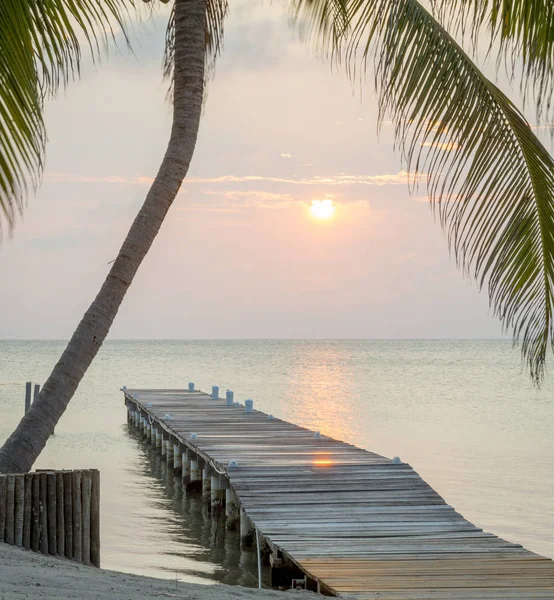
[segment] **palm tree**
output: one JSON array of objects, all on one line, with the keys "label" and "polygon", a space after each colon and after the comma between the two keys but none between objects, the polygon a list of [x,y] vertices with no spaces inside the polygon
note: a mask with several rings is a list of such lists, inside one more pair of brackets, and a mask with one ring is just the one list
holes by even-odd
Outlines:
[{"label": "palm tree", "polygon": [[[539,113],[548,115],[553,71],[554,25],[550,0],[502,2],[433,0],[433,14],[415,0],[294,0],[294,10],[308,31],[323,40],[330,55],[345,61],[351,75],[356,73],[356,65],[374,59],[381,115],[390,114],[395,122],[398,146],[411,171],[425,174],[429,195],[460,266],[488,288],[491,305],[505,326],[513,329],[535,383],[542,379],[548,345],[552,340],[552,319],[554,260],[554,162],[514,104],[484,76],[448,31],[469,31],[468,41],[475,47],[477,35],[487,27],[491,40],[498,43],[501,58],[516,48],[522,52],[525,85],[531,88]],[[227,6],[224,0],[176,0],[168,32],[165,66],[173,77],[174,119],[169,145],[160,170],[99,293],[82,320],[35,403],[0,450],[0,472],[28,471],[41,451],[104,340],[133,277],[151,245],[187,171],[193,153],[201,112],[206,60],[217,52]],[[47,28],[48,12],[33,14],[20,26],[31,31],[20,48],[5,34],[18,12],[19,0],[4,0],[0,7],[0,52],[11,60],[0,66],[0,82],[9,81],[14,93],[10,104],[0,95],[0,202],[10,225],[24,192],[24,174],[40,172],[44,130],[41,119],[40,91],[52,88],[78,64],[78,45],[65,46],[57,36],[69,25],[65,20]],[[120,20],[121,0],[43,0],[30,6],[75,7],[84,31],[91,32],[86,10],[96,7],[94,24],[109,22],[108,14]],[[38,51],[39,69],[28,51],[43,43],[56,47],[54,77],[47,78],[50,54]],[[36,19],[43,19],[37,33]]]},{"label": "palm tree", "polygon": [[[169,52],[166,63],[168,70],[172,64],[173,124],[167,149],[158,173],[137,216],[134,221],[100,291],[80,322],[68,345],[30,410],[25,415],[16,429],[0,450],[0,472],[27,472],[45,445],[81,380],[107,335],[121,303],[141,262],[147,253],[184,179],[194,152],[202,108],[205,75],[206,49],[217,47],[218,31],[209,29],[205,0],[175,0],[168,36]],[[32,110],[37,114],[36,103]]]}]

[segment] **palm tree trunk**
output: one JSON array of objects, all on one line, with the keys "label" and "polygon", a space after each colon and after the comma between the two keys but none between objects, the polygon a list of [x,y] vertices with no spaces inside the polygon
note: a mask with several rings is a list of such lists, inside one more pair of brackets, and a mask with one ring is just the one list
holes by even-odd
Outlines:
[{"label": "palm tree trunk", "polygon": [[106,279],[99,293],[79,324],[61,357],[36,400],[0,450],[0,472],[28,472],[45,445],[87,370],[105,339],[126,293],[141,263],[151,246],[188,170],[194,152],[203,102],[206,28],[205,0],[175,0],[175,59],[173,81],[173,122],[170,139],[161,167]]}]

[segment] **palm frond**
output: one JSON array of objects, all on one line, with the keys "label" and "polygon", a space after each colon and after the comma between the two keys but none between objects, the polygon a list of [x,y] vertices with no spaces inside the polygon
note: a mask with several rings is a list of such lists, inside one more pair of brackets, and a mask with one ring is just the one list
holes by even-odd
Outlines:
[{"label": "palm frond", "polygon": [[539,119],[546,113],[550,113],[554,86],[554,3],[550,0],[458,0],[430,0],[434,13],[450,32],[460,32],[464,39],[470,40],[475,50],[478,40],[488,36],[489,50],[493,49],[494,44],[498,43],[499,55],[507,64],[512,77],[516,77],[516,68],[521,64],[520,78],[524,91],[530,88],[534,96]]},{"label": "palm frond", "polygon": [[432,205],[446,232],[450,246],[460,267],[488,289],[491,307],[506,328],[513,331],[515,342],[520,342],[532,378],[537,385],[543,379],[547,349],[553,338],[554,268],[554,161],[534,134],[523,116],[508,98],[486,78],[440,23],[415,0],[351,0],[349,7],[350,35],[345,42],[345,57],[352,74],[357,65],[373,60],[381,116],[392,115],[397,143],[408,168],[418,180],[424,175]]},{"label": "palm frond", "polygon": [[12,0],[2,0],[0,6],[0,226],[3,220],[11,231],[17,215],[23,208],[29,184],[35,188],[40,179],[46,136],[42,115],[44,98],[56,92],[61,85],[78,75],[83,41],[91,48],[93,57],[97,57],[101,46],[120,28],[124,30],[124,18],[127,6],[133,6],[133,0]]},{"label": "palm frond", "polygon": [[348,30],[348,0],[292,0],[290,4],[290,13],[293,23],[298,26],[303,39],[314,44],[322,49],[325,54],[337,58],[341,43]]}]

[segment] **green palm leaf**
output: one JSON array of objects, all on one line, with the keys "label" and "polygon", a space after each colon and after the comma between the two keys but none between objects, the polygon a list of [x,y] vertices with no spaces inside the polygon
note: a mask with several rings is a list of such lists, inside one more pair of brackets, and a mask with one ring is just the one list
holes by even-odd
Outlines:
[{"label": "green palm leaf", "polygon": [[447,235],[449,243],[459,266],[488,290],[491,307],[506,329],[512,329],[515,343],[520,342],[533,381],[539,385],[544,375],[546,354],[553,337],[554,271],[554,161],[513,103],[482,73],[436,17],[440,17],[455,29],[490,27],[491,39],[501,39],[501,54],[510,44],[523,49],[525,69],[539,90],[552,78],[552,50],[554,35],[551,0],[502,2],[498,0],[483,3],[464,0],[458,2],[432,1],[435,17],[415,0],[348,0],[346,26],[337,31],[324,17],[332,14],[341,0],[320,0],[329,5],[324,12],[318,0],[296,0],[296,17],[322,35],[337,60],[345,60],[349,74],[353,79],[361,65],[364,70],[369,61],[373,61],[381,121],[387,114],[393,118],[397,146],[413,176],[412,184],[424,177],[432,205]]},{"label": "green palm leaf", "polygon": [[17,215],[23,208],[29,183],[35,188],[41,175],[46,136],[42,114],[44,98],[78,74],[81,57],[81,37],[97,57],[101,46],[114,32],[114,26],[123,28],[123,18],[126,5],[133,5],[131,0],[3,0],[0,4],[0,214],[10,231]]},{"label": "green palm leaf", "polygon": [[410,170],[425,175],[430,199],[446,232],[459,266],[476,278],[480,286],[487,286],[492,309],[506,327],[513,330],[515,342],[520,341],[533,380],[538,384],[542,380],[547,349],[553,333],[552,319],[554,288],[554,162],[513,103],[485,77],[439,22],[415,0],[353,0],[349,6],[349,16],[352,32],[345,49],[350,66],[369,59],[374,60],[381,115],[390,114],[395,124],[396,139]]},{"label": "green palm leaf", "polygon": [[550,110],[554,85],[554,3],[550,0],[457,0],[432,0],[433,11],[438,18],[449,30],[470,36],[475,47],[478,36],[482,39],[488,35],[490,51],[497,43],[499,50],[499,56],[506,60],[512,69],[511,74],[515,76],[516,60],[522,64],[521,78],[524,89],[529,85],[533,90],[539,115]]}]

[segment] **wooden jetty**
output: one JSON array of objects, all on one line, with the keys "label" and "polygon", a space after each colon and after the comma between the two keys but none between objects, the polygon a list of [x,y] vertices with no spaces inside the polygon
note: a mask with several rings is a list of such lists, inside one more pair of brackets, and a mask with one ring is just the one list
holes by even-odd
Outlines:
[{"label": "wooden jetty", "polygon": [[188,389],[123,389],[130,423],[141,428],[145,436],[181,476],[187,489],[202,492],[216,510],[224,508],[229,528],[240,522],[241,537],[245,542],[254,532],[267,550],[274,585],[290,585],[291,579],[303,578],[307,588],[324,594],[359,600],[554,600],[554,562],[478,528],[460,515],[409,466],[298,426],[253,409],[251,400],[242,405],[235,402],[231,391],[221,400],[216,386],[211,395],[195,390],[191,383]]}]

